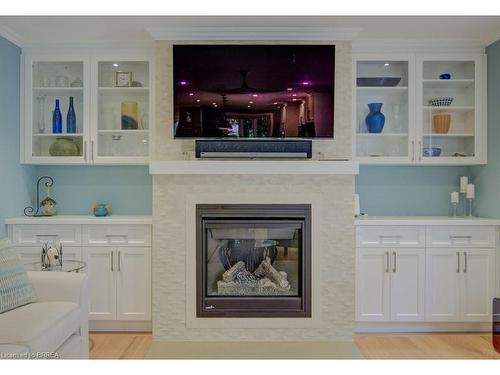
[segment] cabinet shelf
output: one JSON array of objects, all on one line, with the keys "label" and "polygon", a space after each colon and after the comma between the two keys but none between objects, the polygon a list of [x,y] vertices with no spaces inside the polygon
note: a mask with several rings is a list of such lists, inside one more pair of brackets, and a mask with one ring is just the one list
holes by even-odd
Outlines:
[{"label": "cabinet shelf", "polygon": [[355,135],[359,136],[364,137],[407,137],[408,135],[408,133],[358,133]]},{"label": "cabinet shelf", "polygon": [[101,129],[103,130],[98,130],[98,133],[109,134],[121,133],[124,134],[141,134],[148,133],[149,131],[149,129]]},{"label": "cabinet shelf", "polygon": [[454,137],[460,138],[467,137],[474,137],[474,134],[466,133],[455,133],[457,134],[451,133],[427,133],[422,136],[427,137],[442,137],[444,138],[449,137],[453,138]]},{"label": "cabinet shelf", "polygon": [[475,84],[475,79],[452,79],[448,80],[436,79],[424,79],[423,84],[424,88],[465,88]]},{"label": "cabinet shelf", "polygon": [[475,106],[423,106],[424,111],[425,110],[429,110],[434,111],[432,110],[446,111],[459,113],[472,112],[475,110]]},{"label": "cabinet shelf", "polygon": [[36,137],[66,137],[71,138],[82,137],[85,135],[81,133],[34,133],[33,136]]}]

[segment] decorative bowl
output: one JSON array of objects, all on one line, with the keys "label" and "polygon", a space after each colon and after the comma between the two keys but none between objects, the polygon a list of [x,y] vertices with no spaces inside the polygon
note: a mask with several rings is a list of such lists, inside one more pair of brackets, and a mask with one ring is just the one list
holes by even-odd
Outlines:
[{"label": "decorative bowl", "polygon": [[423,148],[423,156],[426,157],[439,157],[441,154],[442,149],[434,147],[435,148]]},{"label": "decorative bowl", "polygon": [[437,97],[432,99],[431,99],[428,101],[431,106],[439,107],[442,106],[450,106],[454,99],[453,97]]},{"label": "decorative bowl", "polygon": [[357,78],[357,86],[360,87],[392,87],[397,86],[400,81],[401,81],[401,77],[359,77],[361,78]]}]

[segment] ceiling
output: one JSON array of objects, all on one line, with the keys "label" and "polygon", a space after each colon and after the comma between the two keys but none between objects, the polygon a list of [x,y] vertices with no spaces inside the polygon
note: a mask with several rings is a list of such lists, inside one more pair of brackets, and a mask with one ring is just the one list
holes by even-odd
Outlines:
[{"label": "ceiling", "polygon": [[468,40],[485,47],[500,38],[500,17],[496,16],[257,16],[106,16],[0,16],[0,34],[18,44],[24,45],[51,43],[138,42],[147,42],[153,40],[147,29],[161,28],[218,27],[304,27],[353,28],[359,31],[356,40],[384,39],[389,40],[434,40],[438,39],[457,41]]}]

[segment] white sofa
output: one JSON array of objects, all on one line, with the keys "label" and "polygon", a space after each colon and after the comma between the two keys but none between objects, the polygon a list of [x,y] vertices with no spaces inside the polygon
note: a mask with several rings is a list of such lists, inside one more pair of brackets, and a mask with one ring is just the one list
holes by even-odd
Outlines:
[{"label": "white sofa", "polygon": [[86,275],[82,273],[50,272],[28,272],[36,293],[37,301],[0,314],[0,358],[6,359],[11,358],[27,359],[32,358],[62,358],[83,359],[88,358],[88,296],[86,282]]}]

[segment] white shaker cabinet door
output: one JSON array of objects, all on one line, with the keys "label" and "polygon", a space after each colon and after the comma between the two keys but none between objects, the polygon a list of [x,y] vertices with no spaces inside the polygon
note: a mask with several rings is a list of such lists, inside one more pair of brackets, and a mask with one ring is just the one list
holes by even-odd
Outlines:
[{"label": "white shaker cabinet door", "polygon": [[456,321],[460,320],[460,270],[461,254],[460,249],[428,248],[426,255],[426,320],[431,321]]},{"label": "white shaker cabinet door", "polygon": [[425,291],[425,249],[408,249],[391,249],[390,283],[391,293],[391,321],[420,321],[425,319],[424,301]]},{"label": "white shaker cabinet door", "polygon": [[467,249],[462,252],[462,281],[461,290],[462,320],[467,321],[491,321],[492,300],[494,296],[495,278],[495,249]]},{"label": "white shaker cabinet door", "polygon": [[116,319],[116,275],[115,271],[116,265],[116,252],[112,249],[102,248],[87,248],[84,250],[87,264],[88,284],[88,288],[90,296],[90,305],[89,320],[112,320]]},{"label": "white shaker cabinet door", "polygon": [[150,248],[144,247],[133,248],[131,247],[121,247],[116,249],[117,255],[117,320],[151,320],[151,265]]},{"label": "white shaker cabinet door", "polygon": [[389,261],[390,249],[378,248],[357,248],[356,271],[356,319],[359,321],[388,321],[390,317],[390,307],[389,303],[390,293]]}]

